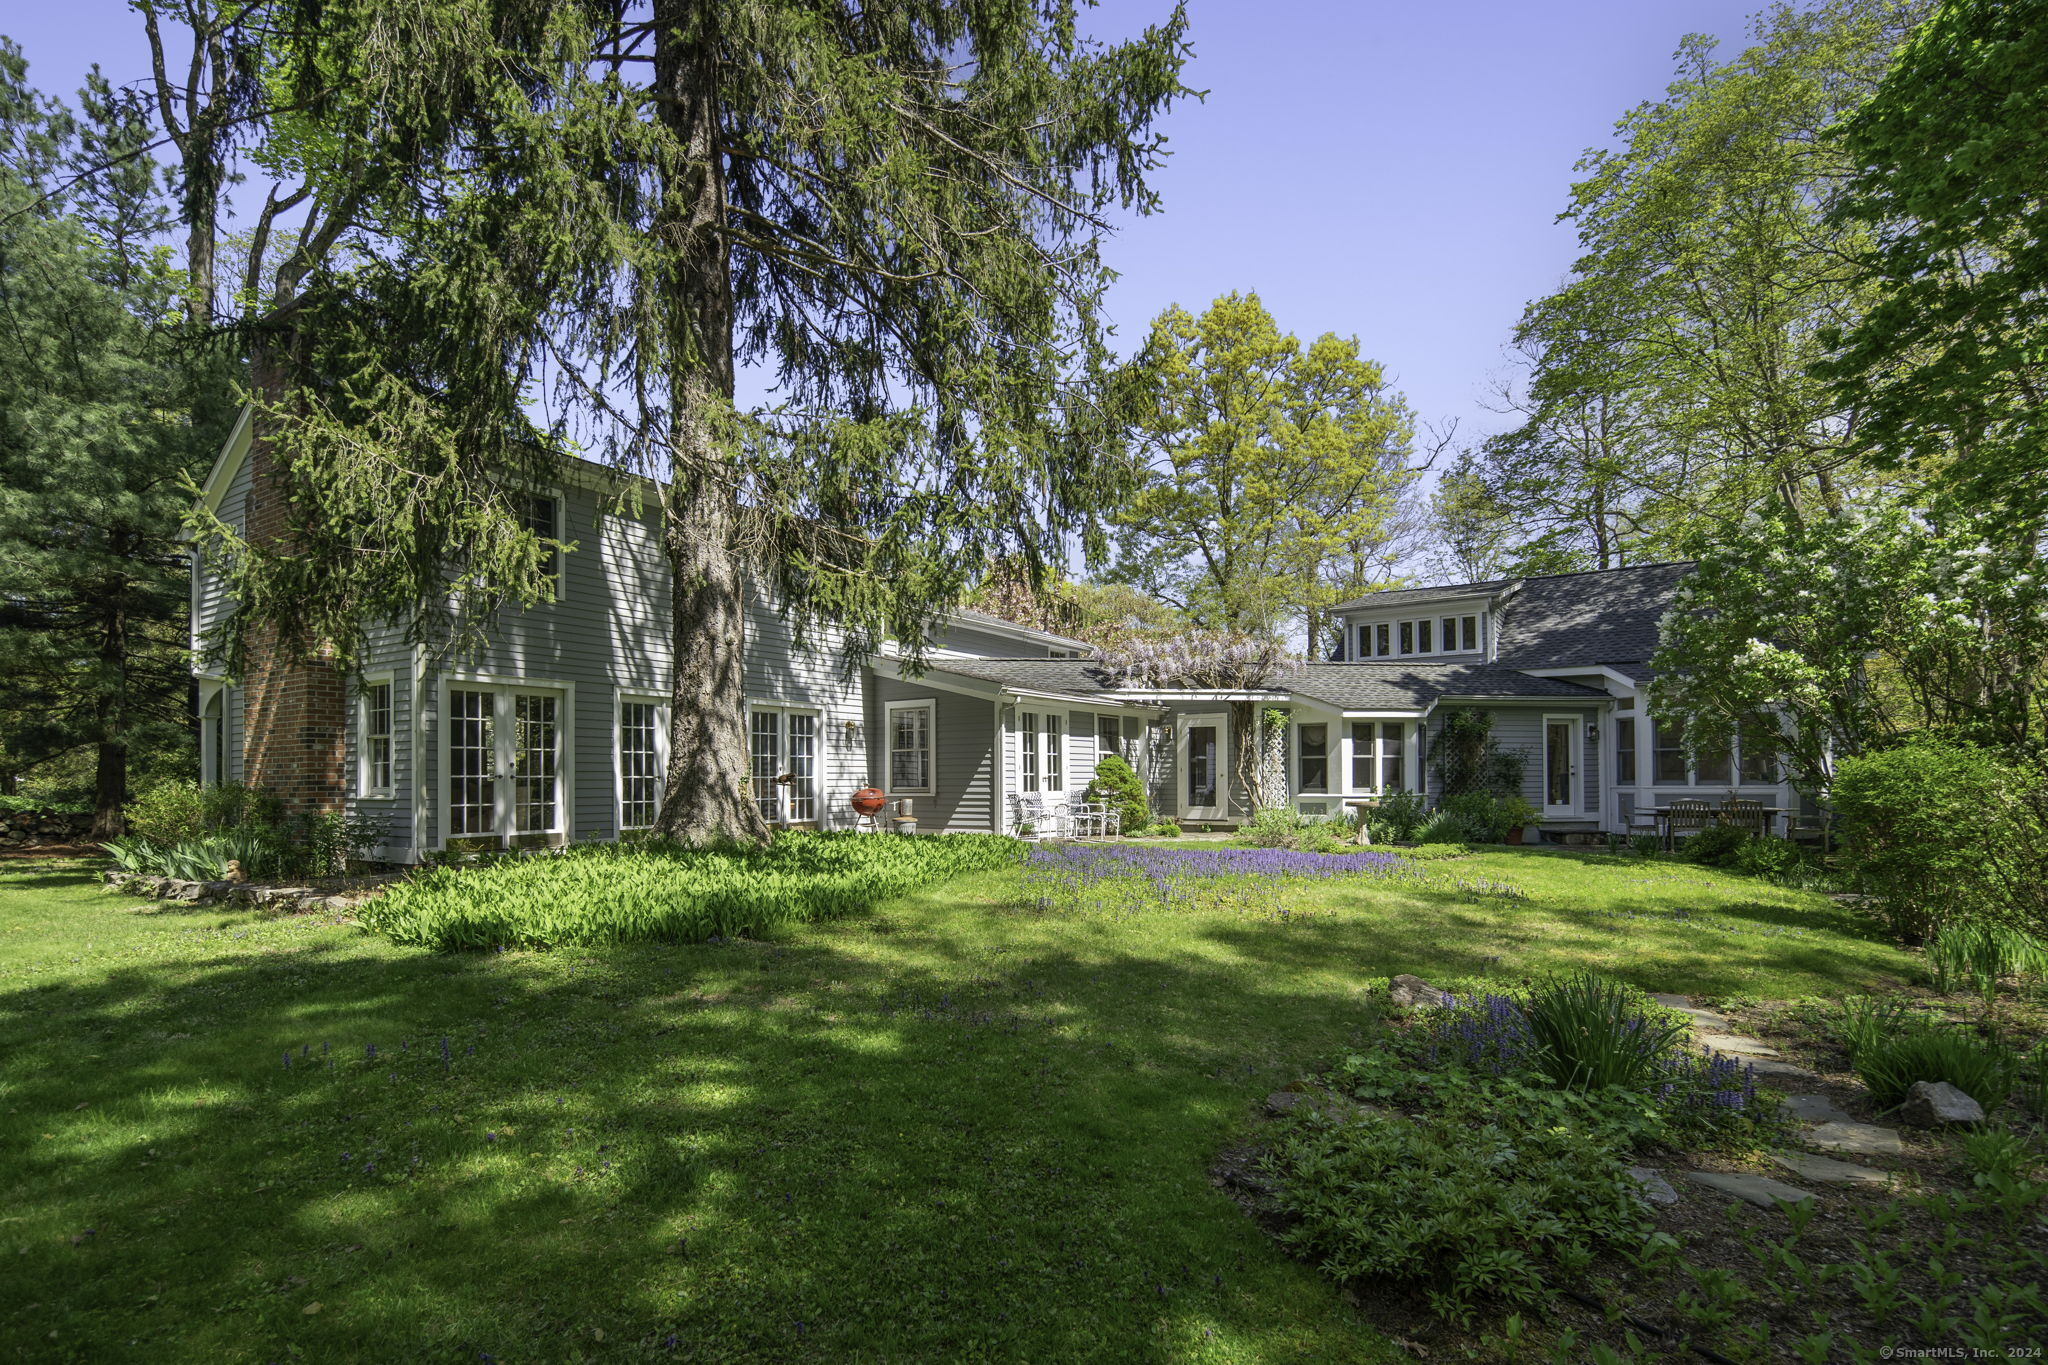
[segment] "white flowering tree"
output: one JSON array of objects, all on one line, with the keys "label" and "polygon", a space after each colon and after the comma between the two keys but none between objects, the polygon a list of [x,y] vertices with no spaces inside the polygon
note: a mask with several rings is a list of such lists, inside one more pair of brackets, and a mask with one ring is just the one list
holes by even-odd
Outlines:
[{"label": "white flowering tree", "polygon": [[1916,730],[1940,730],[2011,752],[2027,751],[2048,734],[2043,660],[2048,660],[2048,592],[2034,554],[1993,533],[1974,512],[1930,513],[1884,498],[1834,517],[1800,522],[1780,513],[1750,521],[1739,534],[1702,557],[1665,619],[1650,704],[1659,719],[1684,725],[1689,748],[1722,747],[1732,735],[1774,724],[1795,784],[1811,792],[1826,790],[1836,756],[1868,752]]}]

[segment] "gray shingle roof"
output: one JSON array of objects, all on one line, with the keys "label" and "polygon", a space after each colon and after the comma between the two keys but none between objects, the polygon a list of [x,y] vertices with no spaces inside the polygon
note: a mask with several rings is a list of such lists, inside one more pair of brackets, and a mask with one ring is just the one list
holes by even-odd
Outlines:
[{"label": "gray shingle roof", "polygon": [[1565,680],[1533,677],[1513,669],[1481,663],[1433,663],[1342,662],[1306,664],[1293,673],[1276,679],[1273,685],[1309,699],[1352,710],[1421,710],[1439,699],[1532,697],[1597,698],[1606,694]]},{"label": "gray shingle roof", "polygon": [[1498,579],[1447,585],[1381,590],[1336,605],[1331,611],[1370,610],[1379,605],[1400,606],[1413,605],[1440,598],[1463,598],[1491,594],[1517,581],[1513,579]]},{"label": "gray shingle roof", "polygon": [[1530,578],[1506,596],[1496,613],[1496,663],[1518,669],[1647,662],[1657,649],[1660,620],[1671,605],[1677,586],[1694,568],[1690,561]]},{"label": "gray shingle roof", "polygon": [[[1261,690],[1283,692],[1349,710],[1422,710],[1441,697],[1525,697],[1594,698],[1605,694],[1568,681],[1532,677],[1509,668],[1477,663],[1368,663],[1308,663],[1276,676]],[[1116,695],[1113,677],[1098,663],[1089,660],[949,659],[933,662],[932,669],[1012,687],[1080,696]]]}]

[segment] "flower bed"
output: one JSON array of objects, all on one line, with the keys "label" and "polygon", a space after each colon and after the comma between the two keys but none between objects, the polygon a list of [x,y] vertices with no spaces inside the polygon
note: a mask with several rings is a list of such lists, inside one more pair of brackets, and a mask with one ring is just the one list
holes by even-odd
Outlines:
[{"label": "flower bed", "polygon": [[1518,887],[1483,877],[1461,877],[1423,867],[1394,852],[1375,850],[1329,854],[1274,848],[1196,848],[1166,845],[1060,845],[1035,845],[1025,863],[1024,882],[1027,901],[1040,910],[1132,914],[1156,910],[1234,909],[1287,916],[1296,890],[1334,879],[1365,879],[1512,898],[1522,895]]}]

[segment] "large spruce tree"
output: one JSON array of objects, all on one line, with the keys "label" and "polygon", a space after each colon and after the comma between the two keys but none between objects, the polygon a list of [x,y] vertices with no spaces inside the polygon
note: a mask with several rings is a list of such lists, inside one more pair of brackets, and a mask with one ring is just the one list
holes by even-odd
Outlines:
[{"label": "large spruce tree", "polygon": [[[573,446],[661,480],[660,509],[673,582],[674,726],[661,832],[692,840],[760,833],[746,781],[742,660],[749,593],[771,594],[799,633],[830,622],[855,660],[892,634],[916,647],[981,566],[1007,554],[1040,573],[1109,501],[1125,475],[1118,415],[1104,405],[1100,240],[1110,211],[1154,207],[1145,179],[1162,149],[1147,129],[1181,89],[1182,13],[1120,45],[1087,40],[1072,0],[1013,5],[917,0],[876,6],[841,0],[655,0],[650,6],[542,0],[443,0],[398,11],[366,0],[278,5],[265,58],[268,160],[304,171],[315,196],[345,207],[352,225],[253,325],[290,331],[273,374],[258,366],[259,439],[292,488],[292,533],[271,546],[207,528],[241,595],[240,624],[345,652],[380,615],[433,635],[449,577],[469,604],[535,595],[545,546],[516,527],[517,489]],[[775,407],[742,408],[737,380],[750,367],[774,385]]]}]

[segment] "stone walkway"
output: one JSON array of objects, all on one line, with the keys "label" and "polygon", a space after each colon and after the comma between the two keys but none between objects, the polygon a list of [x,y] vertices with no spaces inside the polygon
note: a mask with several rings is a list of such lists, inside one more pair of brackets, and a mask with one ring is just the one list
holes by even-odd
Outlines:
[{"label": "stone walkway", "polygon": [[[1837,1157],[1902,1155],[1905,1146],[1897,1130],[1861,1122],[1820,1094],[1791,1092],[1786,1095],[1785,1108],[1802,1126],[1800,1142],[1810,1152],[1780,1151],[1770,1154],[1773,1163],[1804,1181],[1820,1185],[1877,1187],[1890,1185],[1893,1173]],[[1783,1060],[1780,1052],[1759,1040],[1735,1033],[1728,1018],[1694,1005],[1688,996],[1654,993],[1654,1001],[1690,1019],[1701,1047],[1749,1063],[1758,1075],[1784,1082],[1819,1081],[1818,1073]],[[1817,1198],[1812,1190],[1757,1174],[1692,1171],[1684,1173],[1689,1182],[1767,1209]],[[1644,1188],[1644,1197],[1658,1203],[1677,1203],[1678,1193],[1654,1168],[1632,1168],[1631,1173]]]}]

